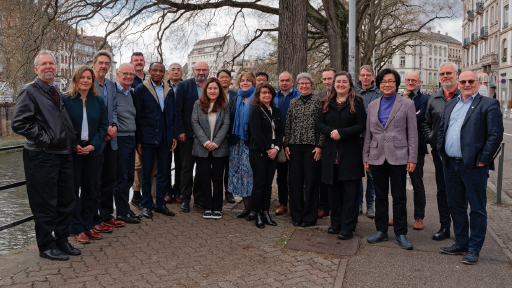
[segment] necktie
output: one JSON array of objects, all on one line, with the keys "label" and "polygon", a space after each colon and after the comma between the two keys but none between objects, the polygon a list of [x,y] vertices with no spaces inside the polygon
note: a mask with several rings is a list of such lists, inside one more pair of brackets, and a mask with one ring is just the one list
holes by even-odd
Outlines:
[{"label": "necktie", "polygon": [[51,90],[55,98],[57,104],[60,105],[60,99],[59,94],[54,86],[51,86]]}]

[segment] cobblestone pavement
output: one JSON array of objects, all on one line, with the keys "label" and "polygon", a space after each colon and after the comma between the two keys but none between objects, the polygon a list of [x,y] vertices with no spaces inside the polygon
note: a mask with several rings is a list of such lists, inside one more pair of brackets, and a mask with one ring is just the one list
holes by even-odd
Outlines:
[{"label": "cobblestone pavement", "polygon": [[[432,160],[427,156],[425,168],[425,184],[427,192],[427,204],[424,230],[418,231],[412,229],[413,219],[412,187],[408,184],[409,238],[414,246],[414,251],[405,251],[392,241],[394,234],[391,226],[389,230],[390,241],[372,245],[366,243],[366,238],[375,232],[374,222],[362,214],[359,219],[355,237],[359,238],[359,250],[356,255],[347,257],[330,255],[328,251],[324,254],[290,250],[286,248],[286,243],[295,230],[288,214],[274,217],[279,226],[259,229],[252,223],[235,217],[241,207],[230,204],[225,205],[222,220],[203,219],[200,209],[193,208],[191,213],[177,213],[177,217],[166,217],[156,212],[152,220],[144,219],[140,225],[129,225],[115,230],[112,234],[103,234],[105,238],[86,245],[76,245],[74,240],[69,241],[82,250],[82,255],[63,262],[53,262],[39,257],[35,244],[0,258],[0,287],[7,287],[158,287],[368,287],[372,286],[387,287],[508,287],[512,281],[512,216],[510,205],[495,205],[490,195],[488,206],[489,228],[479,263],[474,266],[463,265],[460,261],[462,257],[439,254],[439,247],[452,245],[455,237],[439,242],[430,239],[439,228]],[[329,222],[329,217],[319,220],[318,226],[305,229],[317,229],[325,233],[325,237],[337,237],[326,233]],[[172,211],[179,211],[177,204],[168,204]],[[272,207],[277,207],[277,201],[273,198]]]}]

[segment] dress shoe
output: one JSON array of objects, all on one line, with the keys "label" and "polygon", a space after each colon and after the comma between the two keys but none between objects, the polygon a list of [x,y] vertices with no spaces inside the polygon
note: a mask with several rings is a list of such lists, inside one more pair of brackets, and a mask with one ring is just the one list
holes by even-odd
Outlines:
[{"label": "dress shoe", "polygon": [[312,226],[316,225],[315,224],[311,224],[304,222],[303,222],[299,225],[304,228]]},{"label": "dress shoe", "polygon": [[264,222],[263,222],[261,213],[256,213],[256,219],[255,221],[256,227],[261,228],[259,229],[265,228]]},{"label": "dress shoe", "polygon": [[141,210],[143,211],[142,216],[149,219],[152,219],[153,215],[153,214],[150,208],[145,208],[145,207]]},{"label": "dress shoe", "polygon": [[293,221],[292,225],[293,223],[293,226],[297,227],[301,225],[301,223],[296,221]]},{"label": "dress shoe", "polygon": [[401,245],[402,248],[406,250],[411,250],[413,249],[413,245],[410,242],[406,237],[406,235],[398,235],[396,236],[395,237],[394,242],[400,245]]},{"label": "dress shoe", "polygon": [[82,232],[78,234],[73,235],[75,236],[74,237],[77,242],[78,243],[82,244],[86,244],[90,243],[90,240],[88,236],[83,232]]},{"label": "dress shoe", "polygon": [[84,231],[84,232],[86,235],[88,237],[93,240],[98,240],[102,239],[102,236],[93,229],[92,229],[88,231]]},{"label": "dress shoe", "polygon": [[225,198],[227,203],[235,203],[236,201],[232,193],[228,192],[225,192]]},{"label": "dress shoe", "polygon": [[273,226],[277,226],[277,223],[271,219],[269,212],[270,211],[262,211],[263,222],[266,224]]},{"label": "dress shoe", "polygon": [[388,226],[393,226],[393,219],[392,219],[388,221]]},{"label": "dress shoe", "polygon": [[371,219],[374,219],[375,217],[375,211],[373,206],[367,206],[366,216]]},{"label": "dress shoe", "polygon": [[353,232],[351,231],[341,231],[338,235],[338,239],[343,240],[348,240],[352,238],[353,238]]},{"label": "dress shoe", "polygon": [[[238,218],[246,218],[250,213],[250,211],[243,211],[236,214],[237,219]],[[250,221],[249,219],[248,221]]]},{"label": "dress shoe", "polygon": [[190,212],[190,208],[189,203],[185,202],[182,203],[180,208],[182,212]]},{"label": "dress shoe", "polygon": [[329,213],[323,210],[319,210],[318,213],[318,218],[322,218],[326,216],[329,216]]},{"label": "dress shoe", "polygon": [[[131,199],[130,204],[134,206],[134,207],[140,211],[141,209],[142,211],[142,199],[136,199],[132,198],[132,201]],[[134,193],[136,192],[138,191],[134,191]],[[140,194],[140,191],[139,192]]]},{"label": "dress shoe", "polygon": [[117,220],[122,221],[126,223],[133,224],[140,224],[141,220],[139,218],[135,218],[133,217],[129,214],[128,214],[124,216],[117,216]]},{"label": "dress shoe", "polygon": [[76,256],[81,255],[81,251],[78,249],[74,247],[68,242],[65,243],[61,245],[58,245],[58,249],[68,255]]},{"label": "dress shoe", "polygon": [[133,218],[142,219],[142,215],[135,214],[132,210],[129,210],[129,215]]},{"label": "dress shoe", "polygon": [[441,227],[439,231],[432,236],[433,240],[435,240],[439,241],[443,240],[447,238],[450,238],[450,228],[448,227]]},{"label": "dress shoe", "polygon": [[424,228],[424,224],[423,219],[416,219],[414,224],[413,227],[414,230],[423,230]]},{"label": "dress shoe", "polygon": [[250,214],[246,217],[246,221],[252,221],[256,220],[256,214]]},{"label": "dress shoe", "polygon": [[465,254],[462,260],[462,263],[466,264],[471,265],[477,264],[479,257],[479,252],[472,251],[468,251],[466,255]]},{"label": "dress shoe", "polygon": [[330,234],[337,234],[342,230],[339,228],[329,227],[327,231]]},{"label": "dress shoe", "polygon": [[44,251],[40,251],[39,256],[45,258],[52,260],[64,261],[69,259],[69,256],[57,248],[51,248],[49,249]]},{"label": "dress shoe", "polygon": [[280,215],[286,213],[288,210],[287,206],[283,205],[280,205],[280,206],[275,212],[276,215]]},{"label": "dress shoe", "polygon": [[461,247],[456,244],[451,245],[453,246],[447,247],[442,247],[440,248],[440,252],[444,254],[455,255],[462,255],[468,252],[468,248],[467,247],[465,248]]},{"label": "dress shoe", "polygon": [[165,199],[166,203],[167,203],[169,204],[174,202],[174,200],[172,195],[166,195],[164,199]]},{"label": "dress shoe", "polygon": [[112,227],[123,227],[125,226],[125,222],[123,221],[119,221],[115,218],[113,218],[110,220],[103,223],[106,225]]},{"label": "dress shoe", "polygon": [[97,233],[111,233],[113,230],[113,228],[109,226],[104,223],[100,223],[100,224],[94,226],[92,229],[93,230]]},{"label": "dress shoe", "polygon": [[155,208],[155,212],[158,213],[160,213],[167,216],[175,216],[175,213],[171,211],[168,207],[164,206],[158,206]]},{"label": "dress shoe", "polygon": [[204,210],[204,205],[201,203],[194,203],[193,205],[194,207],[199,208]]},{"label": "dress shoe", "polygon": [[177,203],[181,203],[181,196],[179,195],[175,195],[176,201]]},{"label": "dress shoe", "polygon": [[380,231],[377,231],[375,234],[367,238],[367,242],[373,244],[380,243],[378,242],[388,241],[388,234]]}]

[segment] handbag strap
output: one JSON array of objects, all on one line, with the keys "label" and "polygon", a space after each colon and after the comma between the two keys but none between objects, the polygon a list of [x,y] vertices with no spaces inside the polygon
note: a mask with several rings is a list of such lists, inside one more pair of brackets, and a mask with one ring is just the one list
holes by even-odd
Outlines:
[{"label": "handbag strap", "polygon": [[259,105],[260,108],[263,112],[268,118],[270,122],[272,128],[274,132],[275,135],[275,125],[271,118],[266,112],[261,105],[260,107]]}]

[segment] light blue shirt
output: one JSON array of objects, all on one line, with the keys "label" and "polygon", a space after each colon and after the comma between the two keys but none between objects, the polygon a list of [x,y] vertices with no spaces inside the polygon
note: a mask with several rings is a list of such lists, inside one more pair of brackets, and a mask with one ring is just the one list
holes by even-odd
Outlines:
[{"label": "light blue shirt", "polygon": [[446,154],[450,157],[462,157],[461,148],[460,135],[463,122],[467,113],[470,108],[473,108],[472,103],[475,97],[479,93],[476,93],[473,95],[464,102],[462,100],[460,94],[457,98],[457,103],[454,108],[450,115],[448,128],[446,134],[445,146],[445,150]]},{"label": "light blue shirt", "polygon": [[[101,93],[104,98],[105,105],[108,107],[108,100],[107,89],[106,85],[102,85],[95,79],[95,80],[98,84],[99,88],[100,86]],[[103,83],[105,84],[105,82]]]},{"label": "light blue shirt", "polygon": [[129,86],[127,90],[126,90],[117,82],[116,81],[117,88],[122,91],[125,95],[128,95],[130,91],[130,87]]},{"label": "light blue shirt", "polygon": [[161,107],[162,113],[164,109],[164,86],[162,81],[160,86],[156,86],[152,80],[151,79],[151,83],[153,86],[157,95],[158,100]]},{"label": "light blue shirt", "polygon": [[203,90],[199,84],[198,84],[196,80],[197,89],[198,93],[198,98],[197,98],[198,100],[201,96]]}]

